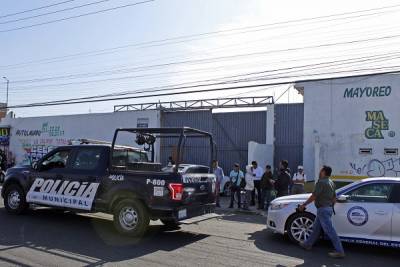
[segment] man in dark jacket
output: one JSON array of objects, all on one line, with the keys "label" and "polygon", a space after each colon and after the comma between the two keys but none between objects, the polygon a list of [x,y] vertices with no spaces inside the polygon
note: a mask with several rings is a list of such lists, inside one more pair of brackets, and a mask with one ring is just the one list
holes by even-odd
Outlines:
[{"label": "man in dark jacket", "polygon": [[275,184],[275,188],[277,191],[277,197],[285,196],[288,195],[289,191],[289,187],[291,182],[291,176],[290,171],[288,168],[288,161],[283,159],[280,163],[280,168],[278,172],[278,176],[276,181]]},{"label": "man in dark jacket", "polygon": [[272,171],[270,165],[266,165],[266,170],[263,175],[261,179],[260,185],[261,189],[261,195],[262,199],[261,200],[261,209],[269,210],[268,209],[269,205],[272,200],[274,188],[274,183]]}]

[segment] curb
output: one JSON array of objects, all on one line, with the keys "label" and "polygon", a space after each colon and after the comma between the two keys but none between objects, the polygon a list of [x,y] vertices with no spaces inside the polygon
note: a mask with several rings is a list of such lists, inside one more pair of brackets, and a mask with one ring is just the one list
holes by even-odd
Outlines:
[{"label": "curb", "polygon": [[238,209],[220,208],[216,208],[216,211],[219,212],[227,213],[240,214],[253,215],[257,215],[266,216],[265,213],[265,211],[259,210],[248,210]]}]

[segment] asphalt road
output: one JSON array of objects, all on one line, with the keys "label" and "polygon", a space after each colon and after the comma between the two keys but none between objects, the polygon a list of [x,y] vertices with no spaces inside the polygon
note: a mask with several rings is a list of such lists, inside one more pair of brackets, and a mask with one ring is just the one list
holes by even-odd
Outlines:
[{"label": "asphalt road", "polygon": [[285,238],[279,235],[267,232],[264,225],[264,218],[258,215],[234,214],[225,214],[221,218],[202,222],[197,225],[182,226],[180,230],[171,231],[167,229],[158,222],[153,222],[146,237],[140,240],[124,237],[115,233],[109,219],[102,215],[79,215],[47,209],[34,210],[25,215],[19,216],[8,215],[1,203],[0,208],[0,266],[97,266],[101,265],[110,266],[336,266],[366,267],[379,266],[400,266],[400,254],[398,250],[369,247],[358,245],[345,245],[348,258],[340,260],[329,259],[326,254],[330,249],[330,244],[326,242],[320,242],[316,248],[311,252],[304,251],[292,244]]}]

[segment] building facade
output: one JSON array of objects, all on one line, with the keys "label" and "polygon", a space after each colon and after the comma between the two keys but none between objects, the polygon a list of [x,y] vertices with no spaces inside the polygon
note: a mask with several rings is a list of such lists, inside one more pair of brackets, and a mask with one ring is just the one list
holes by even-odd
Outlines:
[{"label": "building facade", "polygon": [[400,99],[400,74],[382,74],[380,75],[369,75],[354,77],[297,82],[295,86],[304,96],[304,142],[303,157],[306,172],[316,177],[321,166],[326,164],[333,167],[333,178],[340,180],[352,180],[368,177],[391,176],[400,176],[400,160],[399,156],[400,138],[400,122],[399,118],[400,110],[398,103]]}]

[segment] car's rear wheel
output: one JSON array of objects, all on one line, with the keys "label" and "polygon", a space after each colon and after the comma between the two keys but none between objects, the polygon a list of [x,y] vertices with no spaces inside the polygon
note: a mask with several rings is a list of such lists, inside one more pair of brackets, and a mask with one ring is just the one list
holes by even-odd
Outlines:
[{"label": "car's rear wheel", "polygon": [[7,211],[8,212],[12,214],[21,214],[27,210],[28,206],[29,206],[27,202],[26,203],[25,195],[22,188],[18,185],[14,184],[8,186],[5,190],[4,201],[4,205]]},{"label": "car's rear wheel", "polygon": [[122,234],[123,234],[135,237],[140,237],[144,235],[148,228],[150,220],[147,210],[141,202],[137,200],[121,200],[116,206],[114,210],[114,220],[113,218],[115,228]]},{"label": "car's rear wheel", "polygon": [[315,217],[314,215],[306,212],[300,212],[291,216],[288,220],[286,230],[290,240],[296,243],[303,242],[307,239],[308,239],[311,234],[312,230],[312,228]]}]

